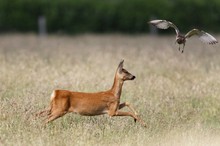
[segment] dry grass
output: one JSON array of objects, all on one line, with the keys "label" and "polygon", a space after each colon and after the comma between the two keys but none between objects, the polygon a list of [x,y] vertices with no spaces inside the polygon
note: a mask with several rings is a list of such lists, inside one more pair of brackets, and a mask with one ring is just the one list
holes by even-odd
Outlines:
[{"label": "dry grass", "polygon": [[[50,36],[45,39],[38,38],[34,35],[29,34],[25,35],[4,35],[0,36],[0,127],[0,145],[49,145],[148,145],[165,145],[169,146],[184,145],[194,146],[195,145],[220,145],[220,51],[219,44],[214,47],[202,44],[198,39],[190,40],[186,46],[184,55],[177,51],[173,37],[128,36],[116,35],[85,35],[72,37],[64,36]],[[143,128],[139,123],[135,124],[131,118],[123,117],[118,117],[110,118],[106,115],[94,117],[84,117],[77,115],[69,114],[57,120],[45,127],[42,126],[42,119],[33,119],[32,114],[48,106],[49,101],[49,97],[53,89],[59,88],[77,91],[94,92],[109,89],[112,85],[114,73],[118,63],[122,58],[125,59],[125,68],[138,77],[133,81],[129,81],[125,83],[121,100],[131,102],[143,118],[147,123],[149,128]]]}]

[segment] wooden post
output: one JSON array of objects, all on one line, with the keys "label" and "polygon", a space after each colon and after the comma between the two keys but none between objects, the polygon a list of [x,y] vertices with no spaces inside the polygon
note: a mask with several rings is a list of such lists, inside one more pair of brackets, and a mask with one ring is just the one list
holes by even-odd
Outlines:
[{"label": "wooden post", "polygon": [[[155,26],[151,25],[149,25],[150,35],[157,35],[158,34],[158,30]],[[151,20],[155,20],[157,18],[155,16],[151,16],[150,19]]]},{"label": "wooden post", "polygon": [[43,16],[39,16],[38,19],[38,32],[40,37],[43,37],[47,35],[46,24],[46,18],[42,15]]}]

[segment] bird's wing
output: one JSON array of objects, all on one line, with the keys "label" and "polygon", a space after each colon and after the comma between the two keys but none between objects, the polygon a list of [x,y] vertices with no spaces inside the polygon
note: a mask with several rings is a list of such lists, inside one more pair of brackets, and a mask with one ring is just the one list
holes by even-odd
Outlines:
[{"label": "bird's wing", "polygon": [[168,29],[170,27],[174,28],[176,32],[177,36],[179,34],[179,30],[173,23],[166,20],[151,20],[153,21],[149,21],[149,23],[157,27],[157,28],[164,29]]},{"label": "bird's wing", "polygon": [[185,36],[187,38],[189,38],[194,35],[197,35],[202,42],[210,44],[215,44],[219,42],[213,37],[213,36],[206,32],[205,31],[201,31],[197,29],[192,29],[192,30],[188,32]]}]

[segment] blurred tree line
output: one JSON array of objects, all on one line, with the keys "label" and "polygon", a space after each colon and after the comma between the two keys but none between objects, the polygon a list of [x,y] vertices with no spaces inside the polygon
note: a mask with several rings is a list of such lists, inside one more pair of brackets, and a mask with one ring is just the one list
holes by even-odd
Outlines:
[{"label": "blurred tree line", "polygon": [[151,18],[166,19],[175,23],[181,30],[186,31],[195,27],[209,31],[220,32],[220,0],[0,0],[0,32],[28,32],[32,31],[37,32],[38,28],[38,24],[37,21],[40,16],[45,16],[47,23],[47,29],[49,33],[61,32],[70,34],[88,32],[96,32],[100,33],[107,32],[145,33],[149,31],[149,27],[147,23]]}]

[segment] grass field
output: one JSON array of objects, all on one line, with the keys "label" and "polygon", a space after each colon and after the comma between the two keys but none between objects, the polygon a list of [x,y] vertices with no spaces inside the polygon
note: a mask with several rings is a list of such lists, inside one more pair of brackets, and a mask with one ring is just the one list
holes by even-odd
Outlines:
[{"label": "grass field", "polygon": [[[216,46],[209,46],[202,43],[196,38],[188,41],[183,54],[176,49],[179,47],[174,44],[174,37],[164,36],[160,37],[143,35],[131,36],[125,35],[97,35],[63,36],[49,36],[43,39],[31,34],[22,35],[16,34],[0,36],[0,145],[33,146],[37,146],[41,145],[48,146],[87,145],[113,145],[186,146],[215,146],[220,145],[220,48],[218,43]],[[126,101],[132,104],[146,122],[148,127],[144,128],[138,123],[134,123],[132,118],[128,117],[116,117],[110,118],[106,115],[91,117],[85,117],[73,114],[68,114],[61,118],[56,120],[45,127],[42,125],[43,119],[36,119],[31,115],[49,106],[50,95],[54,89],[64,89],[76,91],[91,92],[101,91],[109,89],[112,85],[115,71],[121,58],[125,60],[124,65],[126,69],[137,77],[134,81],[127,81],[124,85],[121,101]]]}]

